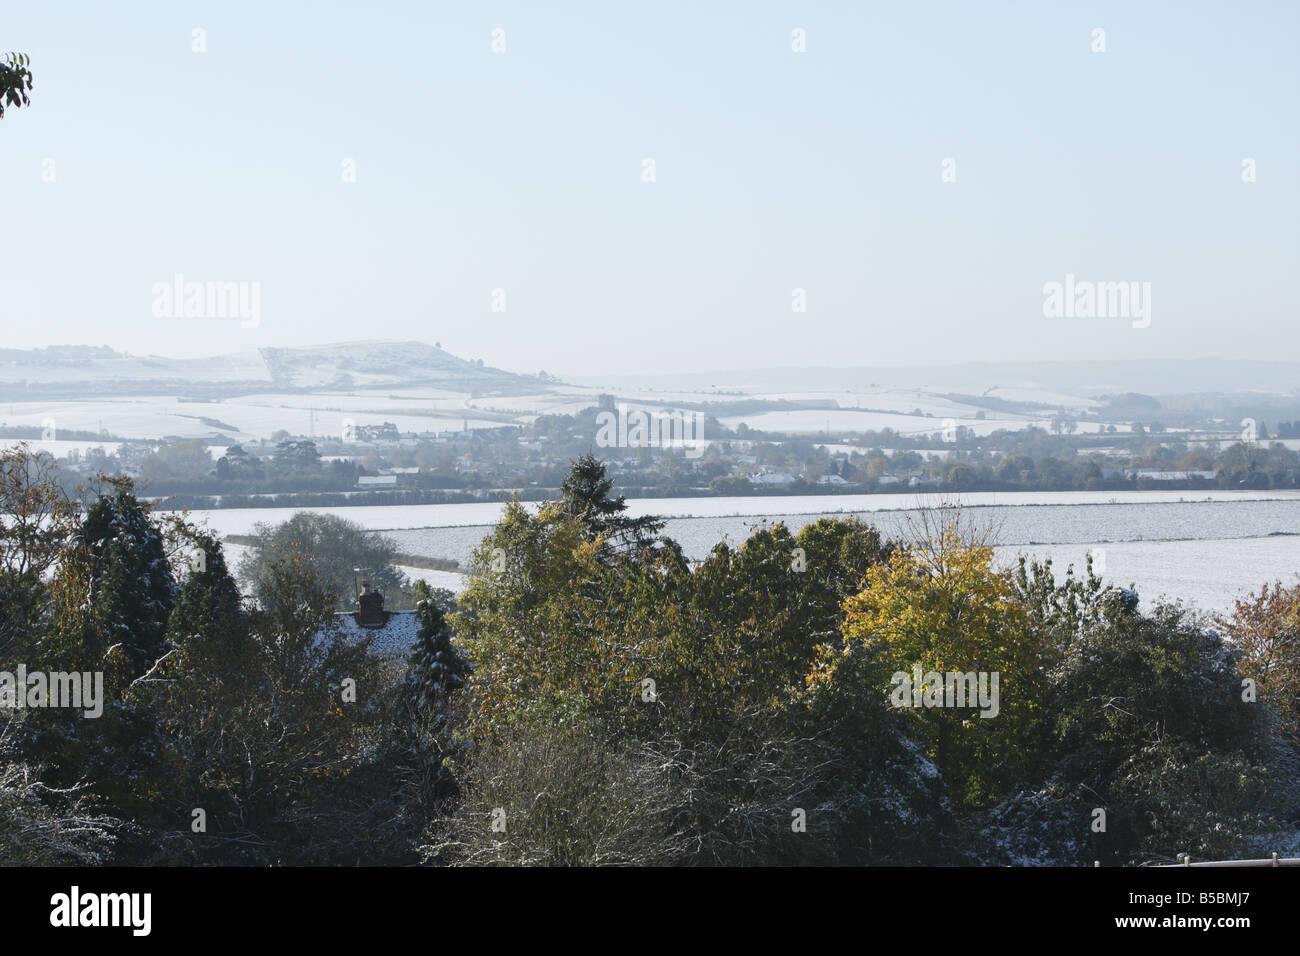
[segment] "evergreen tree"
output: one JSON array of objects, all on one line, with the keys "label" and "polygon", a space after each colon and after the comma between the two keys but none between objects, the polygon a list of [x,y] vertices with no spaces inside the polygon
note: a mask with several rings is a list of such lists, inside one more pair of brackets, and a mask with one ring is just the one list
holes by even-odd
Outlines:
[{"label": "evergreen tree", "polygon": [[248,630],[238,586],[226,563],[222,547],[216,537],[205,532],[192,532],[193,549],[190,573],[180,588],[168,623],[167,641],[191,662],[191,667],[201,662],[221,663],[228,667],[241,667],[240,656],[248,651]]},{"label": "evergreen tree", "polygon": [[416,643],[411,652],[407,681],[412,705],[418,710],[441,721],[449,695],[464,686],[470,667],[468,660],[452,645],[452,629],[440,604],[421,581],[416,584],[417,610],[421,624]]},{"label": "evergreen tree", "polygon": [[55,637],[51,647],[56,663],[73,670],[98,670],[111,660],[114,670],[129,681],[145,673],[164,652],[168,619],[176,598],[177,587],[167,559],[162,533],[136,495],[130,478],[106,479],[109,488],[90,505],[75,535],[66,561],[61,564],[55,587],[59,610]]},{"label": "evergreen tree", "polygon": [[32,664],[39,670],[88,672],[102,676],[101,716],[89,721],[73,708],[46,708],[28,714],[28,754],[39,755],[53,784],[68,787],[84,777],[120,816],[130,818],[139,805],[130,794],[131,782],[156,759],[154,714],[135,706],[130,693],[134,684],[152,671],[166,652],[167,625],[178,591],[167,557],[163,532],[136,496],[130,478],[104,478],[105,487],[87,508],[60,563],[51,588],[54,609],[47,634],[35,647]]},{"label": "evergreen tree", "polygon": [[566,516],[582,519],[589,538],[608,533],[611,545],[628,549],[640,549],[648,546],[663,526],[663,522],[652,516],[629,518],[622,513],[627,509],[625,496],[611,497],[612,481],[607,475],[605,463],[587,454],[574,460],[561,486],[561,508]]}]

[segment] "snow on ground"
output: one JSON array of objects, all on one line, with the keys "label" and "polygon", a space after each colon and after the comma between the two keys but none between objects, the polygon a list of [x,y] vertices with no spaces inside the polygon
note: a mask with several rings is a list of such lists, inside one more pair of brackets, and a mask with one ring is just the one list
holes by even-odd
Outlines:
[{"label": "snow on ground", "polygon": [[[306,402],[300,406],[251,403],[235,399],[217,402],[187,402],[172,398],[143,397],[87,402],[33,402],[0,404],[0,422],[10,425],[75,430],[106,431],[122,438],[157,439],[167,435],[184,438],[207,437],[218,434],[238,442],[267,437],[279,430],[304,435],[341,436],[347,419],[355,426],[391,422],[401,431],[420,432],[461,431],[467,424],[470,429],[499,427],[503,422],[477,417],[463,407],[421,414],[407,402],[407,413],[384,409],[372,412],[338,408],[313,410]],[[309,396],[295,396],[303,401]]]},{"label": "snow on ground", "polygon": [[469,407],[469,393],[458,393],[431,389],[428,395],[398,395],[385,390],[369,392],[365,391],[294,393],[261,393],[224,400],[220,404],[284,408],[371,412],[379,414],[404,411],[425,412],[461,412]]},{"label": "snow on ground", "polygon": [[[908,415],[919,409],[922,414],[941,418],[972,418],[981,407],[975,403],[955,402],[931,390],[901,387],[864,385],[860,388],[846,388],[774,390],[748,386],[730,385],[722,389],[690,391],[672,390],[562,387],[570,393],[585,392],[593,396],[603,392],[615,394],[623,401],[657,404],[727,402],[751,399],[772,402],[808,402],[835,403],[842,409],[856,409],[898,413]],[[1017,393],[1013,400],[1037,401],[1069,408],[1085,408],[1097,404],[1092,400],[1042,391],[1006,389],[1007,395],[998,396],[1011,399]]]},{"label": "snow on ground", "polygon": [[468,502],[442,505],[376,505],[282,508],[249,508],[196,510],[187,512],[191,521],[202,524],[219,535],[250,534],[257,523],[277,524],[287,520],[298,512],[304,511],[341,517],[373,530],[408,529],[412,528],[495,524],[500,518],[505,505],[497,502]]},{"label": "snow on ground", "polygon": [[397,569],[407,576],[411,581],[424,580],[430,588],[443,588],[459,594],[467,586],[468,580],[467,575],[457,572],[425,569],[398,565]]},{"label": "snow on ground", "polygon": [[124,438],[158,439],[164,436],[176,436],[184,438],[207,437],[215,433],[232,435],[212,424],[200,421],[199,417],[220,418],[222,406],[203,403],[184,403],[176,399],[150,397],[82,402],[42,402],[8,403],[0,405],[0,421],[11,426],[30,426],[60,430],[106,431]]},{"label": "snow on ground", "polygon": [[[74,451],[84,455],[88,449],[101,449],[106,454],[114,454],[121,445],[117,442],[60,440],[0,438],[0,448],[10,448],[25,442],[31,451],[46,452],[58,458],[62,458]],[[220,452],[224,454],[224,449]]]},{"label": "snow on ground", "polygon": [[1288,568],[1283,585],[1297,584],[1297,539],[1290,535],[1212,540],[1106,542],[1092,545],[1074,544],[1001,546],[994,549],[995,558],[1005,567],[1014,567],[1020,554],[1053,560],[1053,572],[1060,581],[1070,564],[1082,575],[1089,551],[1097,563],[1099,551],[1104,557],[1104,571],[1098,574],[1106,583],[1122,587],[1136,586],[1145,610],[1149,611],[1158,600],[1187,598],[1189,581],[1196,581],[1199,610],[1229,614],[1234,602],[1279,576],[1260,569]]},{"label": "snow on ground", "polygon": [[[604,389],[559,385],[554,390],[515,395],[479,395],[437,387],[383,387],[335,389],[307,394],[270,391],[221,400],[189,401],[173,396],[125,396],[82,401],[14,402],[0,405],[0,423],[20,425],[108,432],[125,438],[208,437],[217,434],[238,442],[268,437],[281,429],[295,435],[341,436],[345,424],[366,425],[391,422],[404,432],[441,432],[529,423],[542,414],[576,414],[593,406]],[[742,423],[762,431],[810,434],[826,431],[874,431],[890,428],[906,436],[935,434],[954,422],[984,436],[999,429],[1051,428],[1051,416],[1007,414],[984,408],[985,419],[976,418],[977,405],[955,402],[923,389],[866,386],[856,389],[768,391],[749,389],[683,391],[642,389],[614,393],[622,406],[654,412],[690,404],[743,401],[835,403],[838,408],[750,412],[721,418],[730,428]],[[1006,389],[993,391],[1003,397],[1038,400],[1082,410],[1097,403],[1044,390]],[[1094,421],[1079,421],[1075,429],[1081,434],[1095,433],[1104,426]]]},{"label": "snow on ground", "polygon": [[601,394],[614,394],[623,400],[649,403],[655,405],[672,405],[676,403],[693,404],[735,400],[751,397],[737,388],[693,390],[653,389],[582,386],[563,385],[560,390],[576,399],[590,399],[594,401]]},{"label": "snow on ground", "polygon": [[[416,580],[424,580],[431,588],[444,588],[459,594],[467,585],[468,577],[460,572],[426,569],[396,564],[396,569],[407,576],[413,584]],[[233,575],[241,561],[251,550],[249,546],[224,541],[222,545],[228,567]]]},{"label": "snow on ground", "polygon": [[472,413],[453,411],[414,414],[389,411],[373,412],[328,409],[254,408],[223,403],[217,413],[227,415],[222,420],[239,427],[241,432],[256,437],[267,437],[280,429],[296,434],[332,437],[341,437],[346,426],[377,425],[387,422],[393,423],[400,432],[445,432],[498,427],[505,423],[495,420],[473,417]]},{"label": "snow on ground", "polygon": [[138,356],[92,350],[72,355],[68,350],[54,349],[54,353],[42,359],[22,362],[0,362],[0,382],[23,382],[47,384],[165,380],[193,382],[271,381],[272,377],[260,353],[248,351],[198,359],[179,359],[154,356]]},{"label": "snow on ground", "polygon": [[979,407],[975,405],[955,402],[920,390],[897,388],[865,388],[861,390],[848,391],[840,390],[817,391],[767,392],[753,394],[753,398],[771,401],[810,401],[835,402],[843,409],[858,409],[899,413],[910,416],[916,411],[936,417],[973,418]]},{"label": "snow on ground", "polygon": [[468,399],[465,404],[468,408],[524,416],[534,416],[542,414],[574,414],[597,404],[596,396],[589,397],[562,393],[552,394],[487,396]]},{"label": "snow on ground", "polygon": [[1102,403],[1095,399],[1039,388],[998,387],[989,390],[986,394],[990,397],[1016,402],[1029,402],[1050,405],[1070,409],[1081,410],[1100,407]]},{"label": "snow on ground", "polygon": [[[1183,491],[1157,489],[1138,491],[1008,492],[860,494],[848,495],[787,495],[628,499],[628,516],[700,517],[782,515],[800,515],[901,510],[936,506],[957,501],[965,507],[1027,505],[1091,505],[1193,502],[1206,501],[1300,501],[1300,491],[1283,489],[1263,491]],[[198,510],[187,512],[191,521],[201,522],[220,535],[248,534],[257,522],[280,523],[300,511],[339,515],[374,531],[443,527],[484,526],[498,522],[506,505],[498,502],[470,502],[449,504],[292,508],[253,508]],[[1278,538],[1295,548],[1295,537]],[[524,506],[535,510],[540,504],[528,501]]]},{"label": "snow on ground", "polygon": [[[365,395],[376,395],[381,394],[401,398],[414,398],[435,400],[439,401],[445,399],[461,400],[469,397],[471,393],[463,390],[428,386],[401,386],[359,393]],[[346,390],[324,394],[351,394],[356,390]]]}]

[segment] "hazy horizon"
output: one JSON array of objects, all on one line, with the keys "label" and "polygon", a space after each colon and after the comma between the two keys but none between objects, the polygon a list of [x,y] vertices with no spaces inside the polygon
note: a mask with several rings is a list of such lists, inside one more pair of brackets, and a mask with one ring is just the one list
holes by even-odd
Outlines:
[{"label": "hazy horizon", "polygon": [[[972,360],[944,363],[859,366],[839,365],[770,365],[763,368],[687,370],[664,368],[643,371],[566,374],[538,369],[479,366],[445,349],[435,352],[435,343],[416,340],[361,340],[251,350],[191,358],[118,350],[103,342],[22,350],[0,347],[0,388],[20,387],[27,398],[41,398],[40,387],[67,388],[76,381],[93,391],[139,387],[151,393],[159,387],[173,388],[195,376],[207,384],[271,381],[311,381],[311,368],[332,367],[335,375],[349,370],[380,374],[386,384],[351,384],[345,388],[379,389],[465,373],[477,376],[479,388],[495,375],[491,388],[547,390],[561,382],[588,388],[713,389],[797,389],[819,392],[880,386],[982,391],[1012,387],[1042,388],[1075,395],[1133,392],[1162,395],[1269,394],[1280,397],[1300,395],[1300,361],[1281,359],[1178,358],[1058,359],[1037,362]],[[60,349],[111,349],[112,359],[60,353]],[[318,379],[312,389],[336,392],[342,386]],[[545,385],[534,377],[546,371]]]},{"label": "hazy horizon", "polygon": [[[182,357],[359,340],[422,340],[498,368],[576,376],[819,367],[881,367],[1068,359],[1267,358],[1295,335],[1300,163],[1295,59],[1300,11],[1280,2],[1239,9],[1227,22],[1210,6],[1093,4],[1065,9],[1013,3],[986,10],[950,3],[866,11],[830,4],[658,5],[653,16],[578,3],[558,13],[515,3],[431,11],[410,2],[382,11],[347,4],[191,7],[145,2],[128,11],[75,2],[11,10],[0,46],[30,54],[35,80],[31,103],[0,122],[0,200],[15,225],[0,266],[8,347],[106,343],[121,351]],[[180,275],[190,282],[259,284],[257,322],[156,316],[152,289]],[[1046,317],[1044,284],[1073,282],[1145,285],[1143,317]]]}]

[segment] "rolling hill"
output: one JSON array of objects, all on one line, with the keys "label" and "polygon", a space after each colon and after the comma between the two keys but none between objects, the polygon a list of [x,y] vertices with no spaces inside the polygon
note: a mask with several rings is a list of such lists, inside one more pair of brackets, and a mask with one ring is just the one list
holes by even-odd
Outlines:
[{"label": "rolling hill", "polygon": [[307,348],[266,348],[205,358],[184,359],[133,355],[106,347],[62,346],[30,350],[0,349],[0,400],[23,401],[139,395],[179,394],[215,398],[267,391],[285,392],[415,386],[426,386],[462,392],[507,394],[545,390],[545,386],[531,376],[519,375],[459,358],[438,347],[419,342],[380,342],[343,343]]}]

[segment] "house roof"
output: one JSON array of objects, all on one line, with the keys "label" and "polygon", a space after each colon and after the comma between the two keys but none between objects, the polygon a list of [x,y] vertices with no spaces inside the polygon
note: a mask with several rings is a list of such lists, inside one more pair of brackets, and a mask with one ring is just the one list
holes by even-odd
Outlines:
[{"label": "house roof", "polygon": [[420,624],[417,612],[413,610],[386,611],[387,619],[384,626],[376,628],[363,627],[357,623],[356,615],[351,612],[337,612],[334,619],[346,637],[357,639],[370,637],[374,652],[387,656],[405,656],[413,647],[417,639]]}]

